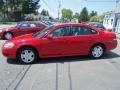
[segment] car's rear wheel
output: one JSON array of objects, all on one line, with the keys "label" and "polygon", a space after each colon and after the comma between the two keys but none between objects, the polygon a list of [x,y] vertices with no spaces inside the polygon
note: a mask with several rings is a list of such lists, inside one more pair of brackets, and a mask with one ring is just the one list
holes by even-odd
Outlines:
[{"label": "car's rear wheel", "polygon": [[5,32],[3,36],[4,39],[8,40],[12,38],[13,36],[14,35],[10,32]]},{"label": "car's rear wheel", "polygon": [[105,50],[103,46],[101,45],[97,45],[93,46],[90,52],[90,56],[95,59],[101,58],[103,55]]},{"label": "car's rear wheel", "polygon": [[20,49],[17,54],[17,57],[22,63],[27,64],[31,64],[37,61],[38,55],[37,57],[37,53],[35,49],[29,47],[25,47],[21,49]]}]

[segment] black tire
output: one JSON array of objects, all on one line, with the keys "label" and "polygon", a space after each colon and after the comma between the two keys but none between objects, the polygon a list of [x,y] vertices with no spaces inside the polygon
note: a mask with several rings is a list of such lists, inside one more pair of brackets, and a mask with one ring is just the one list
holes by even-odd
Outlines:
[{"label": "black tire", "polygon": [[[36,62],[38,58],[38,56],[37,52],[34,48],[28,47],[23,47],[25,48],[21,48],[17,53],[17,59],[21,62],[25,64],[32,64]],[[28,52],[28,53],[27,54],[27,52]]]},{"label": "black tire", "polygon": [[13,34],[10,32],[6,32],[3,34],[3,38],[6,40],[10,40],[9,39],[13,38]]},{"label": "black tire", "polygon": [[96,45],[92,47],[90,51],[90,57],[94,59],[98,59],[102,57],[104,55],[105,49],[102,45]]}]

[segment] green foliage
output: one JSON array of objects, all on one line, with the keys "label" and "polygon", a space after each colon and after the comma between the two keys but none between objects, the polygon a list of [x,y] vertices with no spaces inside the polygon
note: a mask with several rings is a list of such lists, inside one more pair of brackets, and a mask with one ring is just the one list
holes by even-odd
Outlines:
[{"label": "green foliage", "polygon": [[0,0],[0,10],[4,4],[3,0]]},{"label": "green foliage", "polygon": [[22,7],[24,15],[25,14],[31,14],[32,13],[37,14],[37,9],[40,7],[39,2],[41,0],[25,0],[23,3]]},{"label": "green foliage", "polygon": [[43,9],[41,12],[41,15],[45,16],[49,16],[49,12],[47,10]]},{"label": "green foliage", "polygon": [[32,13],[36,14],[39,12],[37,11],[40,5],[39,6],[39,1],[41,0],[4,0],[4,2],[2,3],[0,3],[0,12],[2,12],[4,17],[4,20],[21,20],[25,14],[29,14]]},{"label": "green foliage", "polygon": [[81,22],[85,22],[89,21],[89,17],[87,8],[85,7],[84,7],[81,12],[80,14],[80,18],[79,21]]},{"label": "green foliage", "polygon": [[40,17],[34,14],[28,14],[25,16],[25,20],[28,21],[34,21],[39,20]]},{"label": "green foliage", "polygon": [[78,19],[80,18],[80,14],[76,12],[74,16],[72,17]]},{"label": "green foliage", "polygon": [[97,16],[97,12],[93,10],[92,12],[91,10],[90,17]]},{"label": "green foliage", "polygon": [[63,10],[62,8],[62,20],[65,21],[71,21],[73,13],[70,9],[69,9],[64,8]]},{"label": "green foliage", "polygon": [[90,22],[103,22],[103,17],[101,16],[94,16],[90,18]]}]

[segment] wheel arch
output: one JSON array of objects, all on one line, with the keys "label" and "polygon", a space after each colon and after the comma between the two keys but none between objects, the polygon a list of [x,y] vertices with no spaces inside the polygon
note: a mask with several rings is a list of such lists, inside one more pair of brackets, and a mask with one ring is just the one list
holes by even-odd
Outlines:
[{"label": "wheel arch", "polygon": [[13,32],[9,31],[6,31],[4,32],[2,37],[4,38],[4,35],[7,33],[11,33],[13,38],[14,36]]},{"label": "wheel arch", "polygon": [[[89,56],[94,59],[96,59],[101,58],[104,54],[105,50],[106,52],[106,47],[104,43],[97,43],[93,44],[89,51]],[[102,56],[96,57],[95,58],[92,54],[92,49],[96,46],[98,45],[103,47],[103,53],[100,55]]]},{"label": "wheel arch", "polygon": [[38,59],[39,58],[39,54],[38,50],[34,47],[29,45],[26,45],[22,46],[17,49],[16,55],[18,58],[18,53],[22,48],[26,48],[27,47],[31,48],[35,50],[37,54]]},{"label": "wheel arch", "polygon": [[107,49],[105,44],[103,43],[95,43],[95,45],[94,43],[90,49],[90,52],[92,48],[97,45],[101,45],[104,49],[105,52],[106,50]]}]

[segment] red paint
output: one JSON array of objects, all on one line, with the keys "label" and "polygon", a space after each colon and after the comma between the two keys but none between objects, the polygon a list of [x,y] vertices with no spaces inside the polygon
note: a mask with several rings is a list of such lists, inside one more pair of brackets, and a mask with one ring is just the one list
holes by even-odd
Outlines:
[{"label": "red paint", "polygon": [[18,25],[14,27],[6,28],[1,28],[0,30],[2,30],[2,32],[0,32],[0,37],[4,38],[3,37],[3,34],[4,36],[5,32],[9,32],[13,34],[13,38],[14,37],[21,35],[33,33],[35,33],[41,30],[42,30],[47,27],[46,25],[38,21],[27,21],[20,23],[23,24],[35,24],[39,27],[33,27],[23,28],[18,26]]},{"label": "red paint", "polygon": [[[15,46],[9,49],[9,48],[2,47],[2,51],[3,55],[7,57],[8,58],[12,58],[12,59],[16,58],[16,54],[18,49],[21,47],[25,46],[29,46],[33,47],[38,51],[40,59],[41,58],[55,57],[66,56],[83,55],[88,55],[90,50],[92,47],[94,45],[99,43],[104,45],[106,49],[106,51],[112,50],[112,49],[116,48],[117,44],[116,35],[114,33],[106,31],[102,31],[89,25],[83,24],[74,24],[70,23],[68,24],[62,24],[54,25],[53,28],[51,28],[45,33],[41,36],[39,37],[35,37],[31,34],[20,36],[12,39],[5,42],[5,44],[11,42],[12,42],[16,45]],[[47,35],[51,32],[60,27],[64,27],[65,26],[71,26],[69,27],[76,26],[82,26],[93,29],[97,32],[97,34],[91,35],[87,35],[71,36],[67,36],[55,37],[51,35],[48,36],[48,39],[46,35]]]}]

